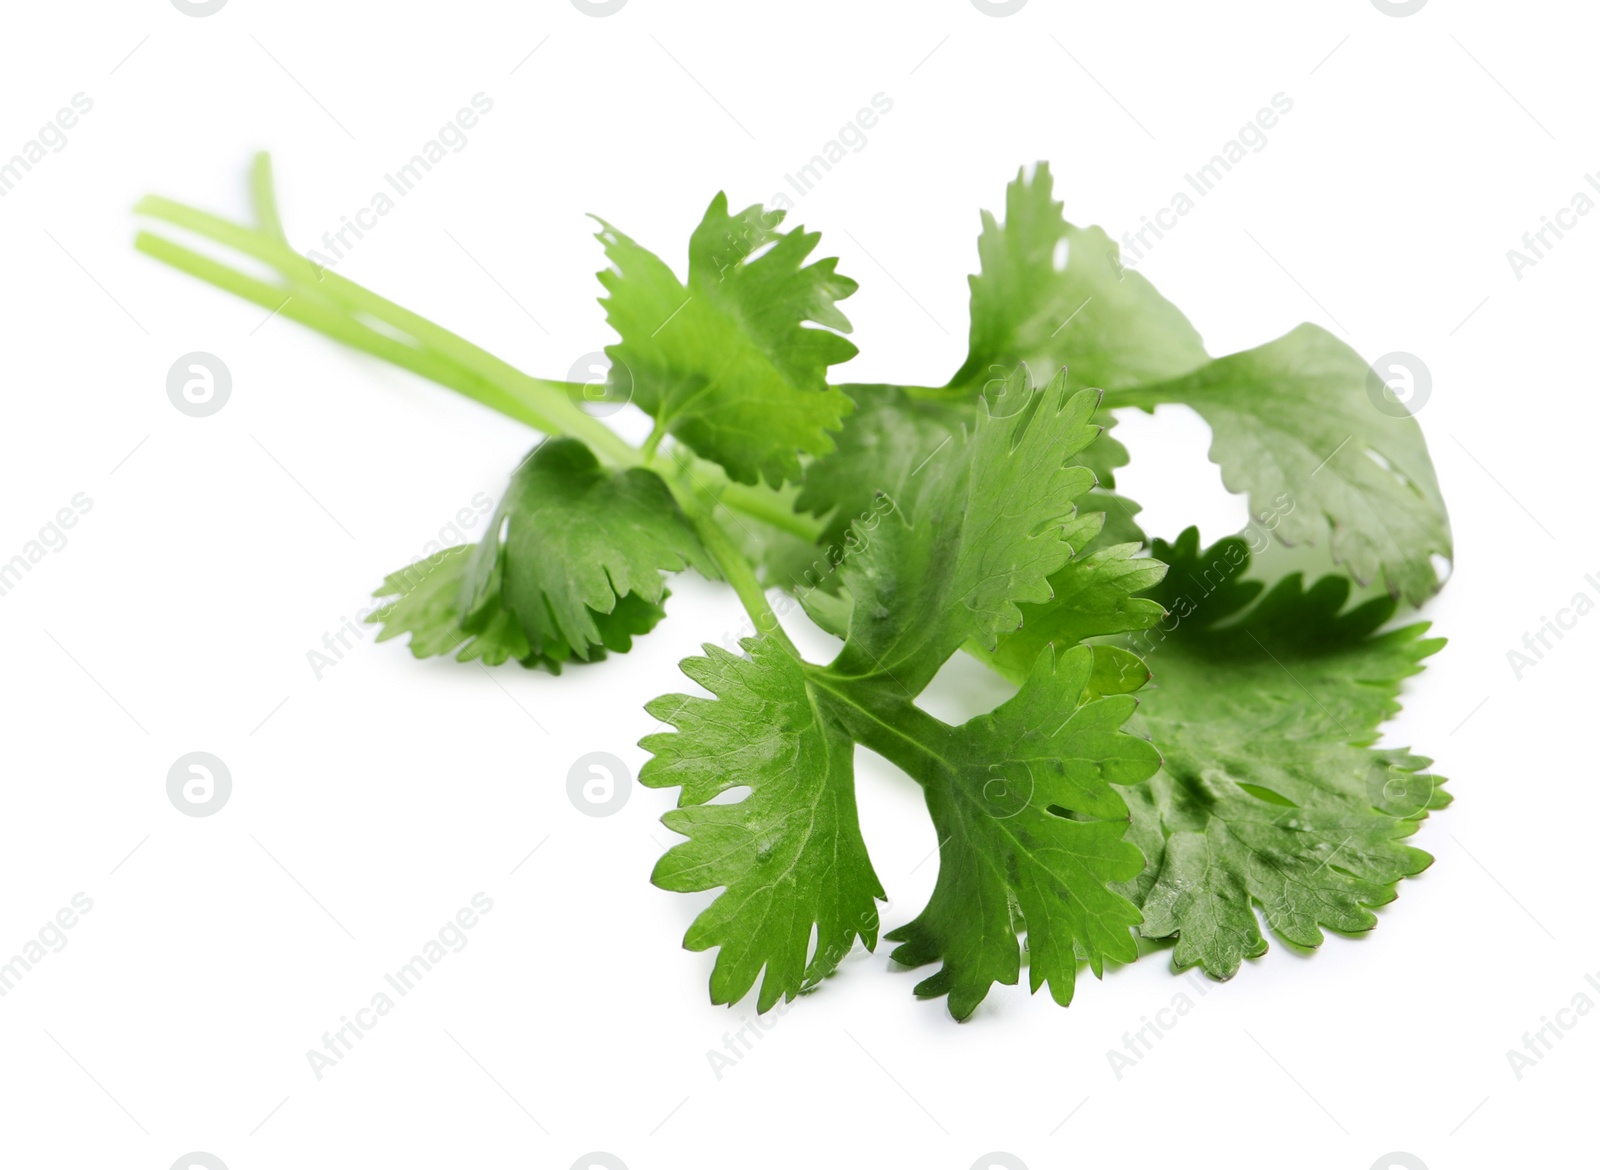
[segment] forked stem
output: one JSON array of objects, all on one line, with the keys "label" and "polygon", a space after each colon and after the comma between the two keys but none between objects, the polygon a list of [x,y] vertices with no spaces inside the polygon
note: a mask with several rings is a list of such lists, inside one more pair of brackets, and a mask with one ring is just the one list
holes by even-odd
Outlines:
[{"label": "forked stem", "polygon": [[[661,466],[665,459],[656,452],[666,432],[659,420],[643,449],[635,448],[575,403],[572,384],[531,377],[466,339],[293,252],[284,232],[273,186],[269,155],[258,154],[251,171],[251,195],[259,225],[254,229],[159,196],[147,196],[136,205],[135,212],[188,231],[268,265],[286,283],[272,284],[152,232],[139,231],[134,247],[166,264],[361,351],[423,376],[548,435],[579,438],[613,467]],[[771,635],[792,653],[798,653],[768,603],[753,568],[700,498],[694,500],[671,473],[664,477],[693,521],[710,557],[733,588],[758,631]],[[723,505],[812,542],[821,533],[820,521],[795,513],[780,496],[764,487],[732,483],[716,465],[695,460],[694,484]]]}]

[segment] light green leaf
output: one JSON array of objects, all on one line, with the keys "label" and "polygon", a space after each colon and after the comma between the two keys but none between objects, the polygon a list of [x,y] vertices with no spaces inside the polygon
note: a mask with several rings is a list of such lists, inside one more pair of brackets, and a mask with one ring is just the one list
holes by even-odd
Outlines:
[{"label": "light green leaf", "polygon": [[[375,641],[384,641],[409,633],[412,655],[421,658],[455,653],[458,661],[478,660],[492,667],[514,659],[529,668],[542,667],[556,674],[575,656],[571,646],[557,638],[546,643],[540,651],[532,649],[519,619],[504,604],[500,589],[500,572],[497,567],[486,587],[479,589],[471,579],[470,566],[480,546],[457,545],[389,575],[374,597],[391,599],[367,617],[366,622],[383,626]],[[617,600],[610,612],[591,612],[597,639],[584,648],[583,661],[604,659],[608,650],[621,653],[630,650],[633,638],[646,634],[665,616],[660,604],[630,593]],[[463,594],[470,584],[478,600],[473,610],[463,611]]]},{"label": "light green leaf", "polygon": [[1334,556],[1363,585],[1381,573],[1391,594],[1417,605],[1440,587],[1432,558],[1453,556],[1449,520],[1421,430],[1413,416],[1379,408],[1372,393],[1378,377],[1354,350],[1321,328],[1307,323],[1268,345],[1216,360],[1184,377],[1109,397],[1109,406],[1184,403],[1198,412],[1212,427],[1211,460],[1219,465],[1228,489],[1248,493],[1252,516],[1273,520],[1274,535],[1286,544],[1328,540]]},{"label": "light green leaf", "polygon": [[1021,605],[1022,626],[1000,640],[991,662],[1009,677],[1022,677],[1047,643],[1065,649],[1091,638],[1147,629],[1161,620],[1165,612],[1158,601],[1134,595],[1150,590],[1161,581],[1168,567],[1159,560],[1142,554],[1139,543],[1098,547],[1090,532],[1085,551],[1075,556],[1047,579],[1054,596],[1044,603]]},{"label": "light green leaf", "polygon": [[856,347],[840,335],[851,327],[835,304],[855,291],[856,282],[835,273],[835,258],[804,264],[819,240],[818,233],[776,231],[784,213],[752,207],[730,215],[725,195],[716,196],[691,238],[686,285],[662,260],[603,221],[599,236],[614,267],[598,275],[608,294],[601,303],[622,341],[610,346],[612,394],[627,395],[697,453],[720,464],[737,482],[778,484],[799,477],[801,455],[821,455],[833,449],[829,431],[837,430],[852,405],[845,395],[827,385],[827,368],[855,356]]},{"label": "light green leaf", "polygon": [[1174,377],[1203,364],[1208,359],[1200,338],[1189,321],[1140,274],[1121,267],[1117,245],[1098,227],[1080,228],[1067,223],[1053,194],[1049,165],[1040,162],[1031,175],[1021,171],[1007,189],[1004,224],[985,211],[979,245],[981,272],[970,279],[972,294],[968,359],[951,381],[951,387],[979,387],[1024,361],[1043,379],[1066,367],[1069,387],[1114,390]]},{"label": "light green leaf", "polygon": [[900,387],[885,385],[843,385],[856,407],[837,437],[835,451],[808,464],[795,508],[829,518],[822,542],[835,545],[842,542],[852,523],[870,521],[880,499],[899,500],[925,462],[971,424],[974,403],[915,399]]},{"label": "light green leaf", "polygon": [[456,653],[459,661],[478,659],[491,666],[532,657],[532,652],[519,626],[498,603],[498,597],[486,597],[481,628],[474,633],[463,628],[461,602],[462,585],[474,546],[453,546],[389,575],[373,596],[392,599],[366,617],[366,622],[383,626],[375,640],[381,642],[409,633],[411,652],[419,658]]}]

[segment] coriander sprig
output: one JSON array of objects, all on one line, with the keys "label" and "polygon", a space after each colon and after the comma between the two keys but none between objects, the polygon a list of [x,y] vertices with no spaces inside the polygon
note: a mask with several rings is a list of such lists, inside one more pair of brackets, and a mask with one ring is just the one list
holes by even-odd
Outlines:
[{"label": "coriander sprig", "polygon": [[[485,537],[390,574],[380,590],[382,638],[409,634],[413,653],[558,669],[625,651],[664,617],[665,575],[691,568],[732,586],[757,631],[736,653],[710,646],[682,669],[714,697],[664,696],[647,709],[673,731],[649,736],[641,784],[681,789],[666,824],[685,838],[660,860],[652,880],[668,890],[722,890],[686,934],[686,947],[717,950],[711,997],[731,1004],[756,987],[759,1010],[818,986],[857,942],[875,947],[883,894],[855,814],[854,746],[869,746],[920,783],[939,840],[940,874],[926,909],[891,933],[898,962],[941,967],[916,987],[965,1019],[996,984],[1029,980],[1069,1003],[1081,959],[1094,970],[1137,957],[1134,937],[1176,938],[1175,961],[1225,979],[1267,946],[1258,921],[1299,946],[1376,924],[1372,911],[1432,858],[1403,842],[1446,798],[1425,757],[1372,745],[1405,679],[1442,645],[1419,624],[1385,631],[1400,599],[1419,604],[1440,585],[1434,562],[1451,554],[1448,520],[1417,421],[1378,395],[1376,376],[1348,345],[1309,324],[1259,348],[1213,360],[1190,322],[1141,275],[1124,270],[1106,233],[1066,222],[1044,165],[1009,185],[1004,220],[984,214],[967,359],[944,387],[832,384],[829,369],[855,354],[839,303],[856,290],[803,229],[781,231],[782,214],[713,200],[690,238],[686,276],[602,220],[609,354],[653,428],[637,448],[578,406],[580,387],[527,375],[466,340],[294,252],[282,227],[265,154],[253,168],[254,227],[152,196],[137,211],[267,267],[267,280],[147,230],[136,246],[165,263],[520,420],[545,436],[517,469]],[[1115,409],[1189,405],[1213,428],[1212,457],[1266,529],[1287,543],[1323,540],[1358,582],[1381,578],[1391,594],[1348,608],[1348,579],[1251,581],[1251,549],[1235,537],[1203,550],[1193,528],[1171,543],[1148,539],[1114,477],[1129,455],[1110,433]],[[955,727],[931,717],[916,697],[960,648],[1017,683],[1016,697]],[[806,662],[772,612],[770,588],[788,590],[843,647],[831,663]]]}]

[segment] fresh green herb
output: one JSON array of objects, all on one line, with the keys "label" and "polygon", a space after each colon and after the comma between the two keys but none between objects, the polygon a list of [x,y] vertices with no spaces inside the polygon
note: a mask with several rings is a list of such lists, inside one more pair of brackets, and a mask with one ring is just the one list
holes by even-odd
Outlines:
[{"label": "fresh green herb", "polygon": [[1419,873],[1432,859],[1404,842],[1427,813],[1449,802],[1426,760],[1402,749],[1371,748],[1381,722],[1397,711],[1399,684],[1444,644],[1419,623],[1379,633],[1395,612],[1395,601],[1383,596],[1347,610],[1348,580],[1328,576],[1307,588],[1296,573],[1264,591],[1261,582],[1239,580],[1250,560],[1244,540],[1231,537],[1201,552],[1197,531],[1190,529],[1173,546],[1157,540],[1153,553],[1172,567],[1153,595],[1180,619],[1168,636],[1158,627],[1132,639],[1162,684],[1149,691],[1139,717],[1163,754],[1163,770],[1134,801],[1136,830],[1154,884],[1142,896],[1145,937],[1177,936],[1177,966],[1199,965],[1216,978],[1232,977],[1242,960],[1266,951],[1251,903],[1280,937],[1306,948],[1322,943],[1321,927],[1344,932],[1369,931],[1377,922],[1370,908],[1393,901],[1399,879]]},{"label": "fresh green herb", "polygon": [[[668,265],[603,221],[599,237],[614,268],[600,273],[607,319],[623,340],[607,349],[614,371],[625,372],[635,402],[655,419],[659,427],[721,465],[735,482],[754,483],[760,475],[773,485],[798,477],[801,455],[826,454],[851,400],[827,384],[827,368],[855,356],[857,348],[839,334],[851,328],[835,303],[856,291],[856,282],[835,274],[833,258],[802,266],[820,237],[815,233],[776,231],[784,215],[752,207],[730,217],[725,196],[718,194],[690,238],[687,285],[680,283]],[[806,328],[807,320],[830,328]]]},{"label": "fresh green herb", "polygon": [[[810,261],[819,238],[755,207],[733,214],[719,194],[690,236],[686,276],[602,220],[612,399],[630,399],[654,424],[638,448],[577,407],[579,387],[525,375],[458,336],[295,254],[283,235],[265,155],[252,175],[257,227],[235,224],[162,198],[146,198],[139,212],[238,252],[274,275],[263,280],[158,234],[141,232],[136,246],[168,264],[497,409],[546,435],[516,470],[485,537],[391,574],[380,588],[382,639],[409,633],[412,652],[557,670],[626,651],[664,617],[667,574],[690,568],[733,587],[756,629],[739,654],[711,646],[682,669],[712,697],[662,696],[647,709],[672,730],[649,736],[641,784],[680,791],[664,823],[683,837],[656,865],[655,884],[677,891],[720,891],[687,932],[690,950],[716,949],[711,998],[732,1004],[756,989],[759,1011],[817,986],[858,943],[875,948],[884,890],[859,829],[853,759],[859,744],[890,760],[921,786],[939,844],[939,876],[923,912],[887,934],[905,966],[940,965],[915,987],[965,1019],[997,983],[1028,982],[1068,1004],[1079,968],[1136,959],[1136,938],[1175,938],[1174,963],[1226,979],[1267,946],[1258,919],[1291,944],[1317,946],[1324,930],[1367,931],[1399,882],[1431,861],[1404,841],[1446,799],[1425,758],[1373,745],[1405,679],[1442,645],[1418,624],[1388,630],[1398,598],[1415,605],[1437,589],[1436,559],[1450,557],[1449,525],[1419,427],[1371,405],[1369,367],[1343,343],[1311,325],[1249,352],[1211,360],[1191,324],[1140,275],[1123,270],[1105,232],[1067,223],[1044,165],[1010,184],[1003,222],[984,214],[967,360],[944,387],[828,384],[828,369],[856,354],[838,304],[857,288],[829,259]],[[1147,538],[1113,476],[1130,456],[1109,434],[1114,409],[1190,405],[1213,427],[1212,459],[1285,543],[1323,540],[1357,582],[1381,577],[1390,595],[1350,607],[1348,579],[1250,581],[1247,542],[1232,537],[1202,551],[1192,528],[1172,544]],[[955,727],[930,716],[916,701],[949,657],[964,649],[1018,684],[1012,699]],[[770,591],[786,591],[843,644],[830,663],[805,661],[773,614]]]}]

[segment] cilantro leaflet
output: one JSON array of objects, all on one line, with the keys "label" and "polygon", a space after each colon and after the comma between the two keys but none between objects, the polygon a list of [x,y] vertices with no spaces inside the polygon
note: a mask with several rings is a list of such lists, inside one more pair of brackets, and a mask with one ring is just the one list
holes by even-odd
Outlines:
[{"label": "cilantro leaflet", "polygon": [[1224,979],[1266,948],[1251,905],[1258,906],[1274,932],[1302,947],[1320,945],[1323,927],[1349,932],[1369,931],[1377,922],[1370,909],[1394,899],[1396,883],[1431,864],[1429,855],[1404,843],[1428,812],[1449,802],[1427,760],[1403,749],[1373,748],[1379,724],[1396,711],[1399,685],[1444,643],[1424,636],[1425,622],[1379,634],[1396,604],[1381,597],[1346,611],[1349,581],[1328,576],[1308,588],[1293,574],[1264,592],[1260,582],[1239,580],[1250,564],[1244,540],[1232,537],[1202,551],[1192,528],[1173,545],[1155,541],[1155,555],[1172,566],[1166,581],[1151,592],[1176,618],[1169,634],[1158,628],[1131,639],[1156,674],[1140,716],[1163,756],[1163,771],[1149,782],[1149,800],[1138,803],[1150,883],[1143,893],[1147,937],[1177,936],[1176,962]]},{"label": "cilantro leaflet", "polygon": [[[834,303],[854,293],[856,282],[836,274],[834,259],[804,264],[820,237],[803,231],[777,232],[783,214],[752,207],[730,215],[725,196],[718,194],[690,239],[687,285],[682,284],[663,261],[603,221],[599,236],[615,269],[600,272],[607,318],[623,339],[606,350],[638,405],[696,452],[721,464],[735,481],[754,484],[759,476],[774,485],[799,476],[799,454],[821,455],[833,447],[829,436],[850,409],[850,399],[826,384],[827,367],[853,358],[857,348],[839,334],[851,327]],[[807,328],[808,320],[828,328]]]}]

